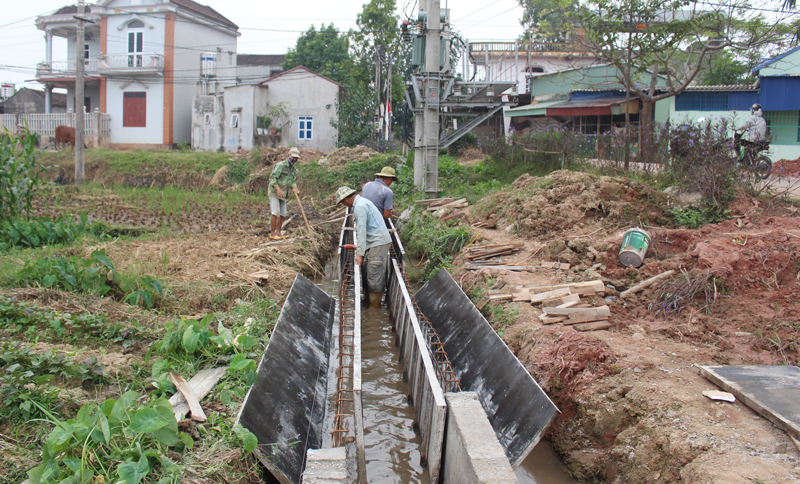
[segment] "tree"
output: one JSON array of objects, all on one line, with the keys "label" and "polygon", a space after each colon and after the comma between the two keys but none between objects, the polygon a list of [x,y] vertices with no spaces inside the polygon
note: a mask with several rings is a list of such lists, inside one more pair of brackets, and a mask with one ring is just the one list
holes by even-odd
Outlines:
[{"label": "tree", "polygon": [[337,119],[330,122],[338,132],[338,145],[351,147],[362,143],[374,137],[375,133],[372,118],[376,108],[377,101],[373,91],[367,86],[352,86],[341,95],[337,103]]},{"label": "tree", "polygon": [[347,83],[350,77],[353,65],[352,58],[349,52],[349,37],[342,35],[332,24],[326,25],[322,24],[318,32],[313,25],[298,38],[296,45],[287,52],[283,66],[285,70],[301,65],[342,84]]}]

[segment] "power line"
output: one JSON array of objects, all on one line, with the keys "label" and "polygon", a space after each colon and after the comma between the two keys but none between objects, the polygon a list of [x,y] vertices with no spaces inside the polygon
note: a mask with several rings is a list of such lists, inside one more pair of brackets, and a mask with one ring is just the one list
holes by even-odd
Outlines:
[{"label": "power line", "polygon": [[464,19],[465,18],[470,16],[488,7],[500,2],[501,0],[497,0],[480,8],[472,12],[457,19],[452,21],[452,22],[456,22]]},{"label": "power line", "polygon": [[462,32],[466,30],[481,24],[489,20],[493,19],[511,11],[517,8],[521,8],[517,5],[513,7],[492,17],[483,20],[477,23],[463,29],[460,29],[461,31]]}]

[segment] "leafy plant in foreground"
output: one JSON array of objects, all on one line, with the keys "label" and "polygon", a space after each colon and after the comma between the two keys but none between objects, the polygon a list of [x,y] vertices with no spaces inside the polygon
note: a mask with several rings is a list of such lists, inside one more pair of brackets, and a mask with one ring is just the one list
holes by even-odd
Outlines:
[{"label": "leafy plant in foreground", "polygon": [[144,404],[137,404],[138,393],[129,390],[117,400],[109,399],[102,404],[89,403],[80,408],[75,418],[63,421],[49,414],[49,422],[56,426],[47,437],[42,454],[42,464],[28,472],[31,484],[63,482],[81,483],[88,482],[109,482],[129,484],[137,484],[160,468],[162,477],[159,483],[179,482],[181,468],[170,460],[166,455],[169,448],[179,446],[184,448],[193,446],[192,438],[179,430],[170,403],[165,399],[160,399]]}]

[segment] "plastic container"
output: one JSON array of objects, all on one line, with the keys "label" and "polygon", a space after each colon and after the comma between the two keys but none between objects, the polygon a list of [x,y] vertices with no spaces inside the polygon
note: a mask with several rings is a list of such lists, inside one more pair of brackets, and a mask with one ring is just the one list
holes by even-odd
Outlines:
[{"label": "plastic container", "polygon": [[622,243],[619,254],[619,259],[622,264],[627,267],[639,267],[642,263],[651,241],[651,238],[648,233],[639,227],[635,227],[628,230],[624,233]]}]

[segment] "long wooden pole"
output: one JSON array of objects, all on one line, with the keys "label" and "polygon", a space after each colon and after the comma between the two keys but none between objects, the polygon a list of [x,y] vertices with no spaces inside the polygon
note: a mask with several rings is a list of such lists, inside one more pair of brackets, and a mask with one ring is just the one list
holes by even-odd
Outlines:
[{"label": "long wooden pole", "polygon": [[314,232],[307,219],[301,202],[297,193],[298,192],[294,192],[304,220],[309,232],[310,237]]}]

